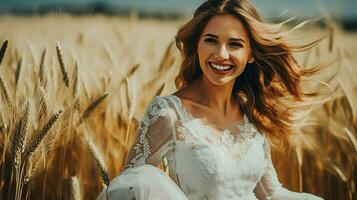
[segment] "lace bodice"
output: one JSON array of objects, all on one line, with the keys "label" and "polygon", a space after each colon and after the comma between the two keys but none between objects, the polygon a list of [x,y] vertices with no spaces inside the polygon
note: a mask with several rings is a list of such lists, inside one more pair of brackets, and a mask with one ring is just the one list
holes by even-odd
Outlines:
[{"label": "lace bodice", "polygon": [[[232,127],[228,127],[221,133],[214,132],[207,123],[200,119],[195,118],[186,111],[178,97],[173,95],[162,97],[156,97],[148,107],[138,129],[137,139],[130,152],[123,174],[129,174],[129,169],[138,169],[143,166],[150,165],[157,166],[165,157],[168,162],[170,177],[187,199],[194,200],[204,199],[221,200],[235,199],[252,200],[260,199],[293,200],[303,199],[316,200],[320,198],[310,194],[293,192],[283,188],[279,182],[270,157],[270,145],[265,136],[258,131],[244,114],[244,120],[236,123]],[[135,176],[148,176],[149,173],[143,173]],[[159,184],[159,180],[152,184]]]}]

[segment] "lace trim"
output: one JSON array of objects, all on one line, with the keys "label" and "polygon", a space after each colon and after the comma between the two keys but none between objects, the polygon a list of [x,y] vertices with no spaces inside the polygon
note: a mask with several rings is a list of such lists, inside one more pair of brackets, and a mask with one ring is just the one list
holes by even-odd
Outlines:
[{"label": "lace trim", "polygon": [[139,135],[137,136],[139,137],[138,141],[133,148],[135,151],[135,155],[136,155],[130,162],[130,166],[135,166],[145,164],[145,161],[151,153],[151,150],[150,145],[147,138],[147,133],[149,125],[155,123],[158,118],[166,115],[168,111],[162,108],[167,108],[168,106],[167,102],[161,99],[161,97],[155,97],[155,98],[152,102],[147,108],[145,112],[145,114],[139,126],[138,131],[137,131]]},{"label": "lace trim", "polygon": [[[214,144],[222,145],[222,144],[228,147],[228,151],[227,153],[231,154],[232,158],[236,160],[238,165],[243,157],[247,152],[252,144],[264,144],[264,137],[256,137],[259,133],[253,124],[250,123],[246,117],[244,125],[237,125],[237,127],[240,131],[236,139],[227,128],[219,139],[216,137],[208,137],[204,134],[210,131],[202,125],[199,121],[195,120],[185,121],[181,120],[181,126],[178,127],[179,132],[181,132],[185,144],[192,145],[216,145]],[[198,160],[202,163],[205,169],[209,174],[213,175],[217,173],[216,161],[212,155],[207,155],[203,153],[198,150],[197,155]]]}]

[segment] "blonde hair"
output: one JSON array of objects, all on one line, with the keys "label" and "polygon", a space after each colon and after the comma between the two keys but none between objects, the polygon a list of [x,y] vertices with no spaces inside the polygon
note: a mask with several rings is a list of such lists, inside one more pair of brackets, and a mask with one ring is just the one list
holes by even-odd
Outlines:
[{"label": "blonde hair", "polygon": [[251,46],[254,62],[247,65],[244,71],[236,80],[232,92],[243,101],[247,116],[254,125],[262,132],[271,137],[275,137],[279,139],[286,139],[293,131],[292,107],[288,103],[292,101],[303,101],[303,97],[317,95],[317,93],[304,93],[301,88],[301,77],[311,75],[319,71],[318,67],[305,69],[300,66],[293,54],[295,52],[305,51],[313,47],[321,41],[323,37],[311,42],[304,44],[300,44],[297,42],[289,41],[286,36],[288,30],[284,30],[283,23],[277,24],[272,24],[264,22],[254,6],[247,0],[208,0],[198,7],[194,14],[193,18],[180,28],[176,37],[176,45],[181,52],[183,57],[183,61],[180,66],[180,71],[175,80],[176,88],[181,88],[186,86],[194,81],[202,75],[198,60],[197,49],[198,41],[204,28],[208,22],[213,16],[223,14],[229,14],[236,17],[242,22],[247,31]]}]

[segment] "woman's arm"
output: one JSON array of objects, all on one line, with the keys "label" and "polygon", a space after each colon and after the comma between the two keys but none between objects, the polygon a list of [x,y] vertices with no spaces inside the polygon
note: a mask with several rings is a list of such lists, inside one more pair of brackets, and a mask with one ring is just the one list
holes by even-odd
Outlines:
[{"label": "woman's arm", "polygon": [[267,139],[265,137],[265,148],[266,156],[268,160],[268,165],[264,174],[261,179],[257,184],[255,191],[257,197],[262,200],[321,200],[323,199],[319,197],[308,193],[304,193],[294,192],[287,189],[283,187],[279,181],[274,167],[272,161],[271,156],[270,145]]},{"label": "woman's arm", "polygon": [[175,112],[168,104],[166,100],[161,97],[156,97],[153,101],[147,108],[144,116],[137,131],[137,136],[136,141],[129,152],[128,157],[126,161],[125,168],[140,166],[144,164],[148,164],[156,166],[161,162],[163,156],[171,149],[172,143],[174,140],[175,130],[175,126],[177,118]]},{"label": "woman's arm", "polygon": [[162,161],[162,157],[169,151],[172,150],[172,144],[174,141],[176,120],[176,115],[173,109],[169,107],[167,101],[161,97],[156,97],[148,107],[138,129],[136,141],[130,151],[125,166],[120,175],[113,179],[108,187],[101,192],[97,198],[97,200],[115,199],[126,200],[130,200],[134,199],[139,200],[187,200],[186,196],[174,182],[159,169],[155,167]]}]

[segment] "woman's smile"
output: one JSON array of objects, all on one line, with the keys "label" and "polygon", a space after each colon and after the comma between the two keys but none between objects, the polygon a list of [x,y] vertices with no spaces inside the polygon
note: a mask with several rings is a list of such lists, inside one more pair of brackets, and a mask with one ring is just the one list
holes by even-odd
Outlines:
[{"label": "woman's smile", "polygon": [[208,62],[209,67],[216,73],[222,75],[226,74],[232,71],[233,70],[235,66],[232,64],[228,64],[213,62]]}]

